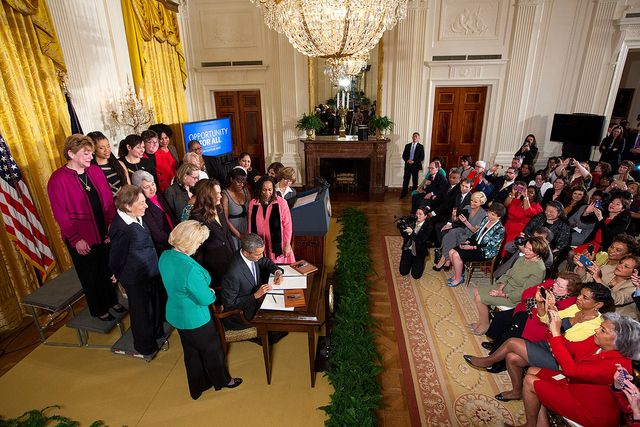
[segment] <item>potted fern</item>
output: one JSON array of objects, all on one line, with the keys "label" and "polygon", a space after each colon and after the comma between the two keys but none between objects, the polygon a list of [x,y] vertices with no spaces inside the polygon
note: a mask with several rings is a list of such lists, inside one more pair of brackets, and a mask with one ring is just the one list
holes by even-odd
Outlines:
[{"label": "potted fern", "polygon": [[306,115],[304,112],[302,118],[298,120],[296,125],[296,129],[301,130],[305,130],[307,134],[307,139],[311,140],[315,140],[315,131],[322,129],[324,125],[318,116],[314,115],[316,114]]},{"label": "potted fern", "polygon": [[376,138],[380,140],[384,139],[384,133],[387,129],[393,133],[395,123],[390,120],[387,116],[383,116],[379,117],[374,116],[369,119],[368,126],[371,128],[376,130]]},{"label": "potted fern", "polygon": [[335,107],[336,105],[337,104],[335,99],[333,98],[331,98],[326,101],[326,104],[331,107]]}]

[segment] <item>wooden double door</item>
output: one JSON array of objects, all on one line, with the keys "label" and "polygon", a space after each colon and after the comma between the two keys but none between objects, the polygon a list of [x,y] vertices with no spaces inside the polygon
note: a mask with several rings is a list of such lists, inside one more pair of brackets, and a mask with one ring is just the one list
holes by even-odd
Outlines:
[{"label": "wooden double door", "polygon": [[463,155],[470,155],[474,162],[478,160],[486,100],[487,87],[436,87],[431,145],[430,160],[439,155],[445,159],[444,167],[447,172],[450,168],[460,166],[460,160]]},{"label": "wooden double door", "polygon": [[252,159],[252,167],[257,169],[261,174],[265,173],[264,149],[262,125],[260,91],[225,91],[223,92],[214,92],[216,110],[218,118],[230,117],[233,147],[233,152],[234,156],[238,156],[241,152],[245,151],[249,153]]}]

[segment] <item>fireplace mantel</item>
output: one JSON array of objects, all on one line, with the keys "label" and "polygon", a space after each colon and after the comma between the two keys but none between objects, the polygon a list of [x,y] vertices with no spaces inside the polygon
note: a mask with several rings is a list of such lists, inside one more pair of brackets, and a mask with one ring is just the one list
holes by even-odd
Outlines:
[{"label": "fireplace mantel", "polygon": [[341,140],[336,137],[318,137],[314,140],[301,140],[304,144],[306,168],[306,180],[307,186],[311,185],[320,173],[320,159],[337,158],[370,158],[370,172],[369,193],[380,194],[386,192],[385,181],[387,144],[390,139],[378,140],[374,139],[366,140],[358,140],[354,137],[348,137]]}]

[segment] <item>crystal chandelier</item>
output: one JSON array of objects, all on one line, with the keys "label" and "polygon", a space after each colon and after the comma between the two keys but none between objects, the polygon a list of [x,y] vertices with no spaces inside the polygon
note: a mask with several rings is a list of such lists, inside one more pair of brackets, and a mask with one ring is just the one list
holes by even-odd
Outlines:
[{"label": "crystal chandelier", "polygon": [[132,133],[139,134],[145,126],[153,120],[154,114],[151,97],[145,100],[141,89],[137,95],[127,76],[127,87],[123,94],[119,88],[119,93],[117,99],[113,100],[109,100],[109,112],[114,122],[121,126],[130,128]]},{"label": "crystal chandelier", "polygon": [[[391,29],[402,19],[406,17],[408,0],[250,0],[263,9],[265,22],[268,27],[286,35],[292,45],[304,55],[326,59],[325,74],[335,78],[357,74],[366,63],[366,58],[362,59],[379,41],[384,31]],[[355,71],[353,74],[345,74]]]},{"label": "crystal chandelier", "polygon": [[366,53],[342,58],[330,58],[325,60],[325,68],[324,72],[330,79],[333,83],[337,83],[342,78],[358,75],[363,69],[367,65],[367,61],[369,57],[369,53],[367,51]]}]

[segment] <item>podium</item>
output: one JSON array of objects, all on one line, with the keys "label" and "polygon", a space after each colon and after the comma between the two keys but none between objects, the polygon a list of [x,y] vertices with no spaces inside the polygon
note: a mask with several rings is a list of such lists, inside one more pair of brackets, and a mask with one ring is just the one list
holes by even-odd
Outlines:
[{"label": "podium", "polygon": [[293,229],[293,251],[296,259],[303,259],[315,265],[323,265],[324,257],[324,237],[328,231],[331,213],[331,207],[328,187],[319,187],[314,189],[298,194],[296,201],[291,209],[291,214]]}]

